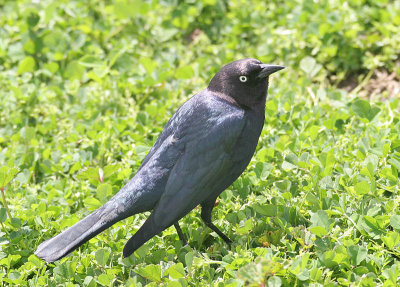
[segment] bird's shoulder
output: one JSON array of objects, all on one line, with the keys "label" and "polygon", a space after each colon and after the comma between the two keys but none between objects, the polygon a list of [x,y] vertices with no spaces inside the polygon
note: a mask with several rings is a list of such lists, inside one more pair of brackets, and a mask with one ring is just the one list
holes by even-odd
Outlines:
[{"label": "bird's shoulder", "polygon": [[154,145],[142,163],[142,168],[153,156],[157,150],[181,150],[187,147],[197,146],[206,141],[207,144],[202,146],[205,148],[214,145],[223,145],[227,142],[230,143],[239,136],[245,124],[245,115],[244,111],[221,98],[214,95],[204,90],[193,96],[183,104],[178,109],[168,122]]},{"label": "bird's shoulder", "polygon": [[184,120],[199,121],[205,120],[208,121],[219,121],[226,118],[239,119],[243,119],[245,115],[245,111],[233,103],[225,99],[206,89],[196,94],[183,104],[177,111],[171,119],[171,124],[175,125],[184,124],[187,122]]},{"label": "bird's shoulder", "polygon": [[204,90],[194,96],[181,106],[181,107],[171,119],[169,125],[170,134],[171,133],[175,134],[175,138],[184,138],[186,135],[188,139],[193,136],[200,137],[205,137],[213,131],[229,128],[232,132],[236,131],[236,127],[240,127],[244,125],[245,111],[219,97],[209,93],[207,90]]}]

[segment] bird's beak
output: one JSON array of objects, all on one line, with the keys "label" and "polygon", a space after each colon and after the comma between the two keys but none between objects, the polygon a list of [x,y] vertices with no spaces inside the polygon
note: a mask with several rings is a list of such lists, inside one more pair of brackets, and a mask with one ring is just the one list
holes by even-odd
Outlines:
[{"label": "bird's beak", "polygon": [[260,65],[262,69],[259,73],[257,77],[260,78],[265,78],[274,73],[285,68],[284,66],[276,65],[264,64],[260,64]]}]

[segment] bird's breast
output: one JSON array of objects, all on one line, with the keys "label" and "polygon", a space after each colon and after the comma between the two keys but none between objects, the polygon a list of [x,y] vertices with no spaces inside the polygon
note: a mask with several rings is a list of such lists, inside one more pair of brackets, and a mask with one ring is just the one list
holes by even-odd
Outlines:
[{"label": "bird's breast", "polygon": [[264,123],[264,113],[260,113],[252,111],[246,111],[245,120],[245,124],[241,134],[239,137],[234,150],[235,150],[234,161],[244,165],[244,169],[248,165],[254,153],[262,130]]}]

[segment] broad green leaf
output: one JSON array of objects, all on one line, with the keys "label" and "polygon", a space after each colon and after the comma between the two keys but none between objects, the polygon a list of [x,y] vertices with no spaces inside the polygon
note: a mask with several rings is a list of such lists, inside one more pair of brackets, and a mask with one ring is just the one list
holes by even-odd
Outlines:
[{"label": "broad green leaf", "polygon": [[386,167],[382,169],[381,170],[379,173],[382,177],[392,181],[395,182],[398,180],[398,175],[394,173],[393,172],[392,168]]},{"label": "broad green leaf", "polygon": [[16,168],[4,166],[0,167],[0,188],[2,187],[4,188],[14,177],[18,172],[18,169]]},{"label": "broad green leaf", "polygon": [[266,180],[268,177],[273,168],[273,165],[269,163],[264,162],[264,163],[259,162],[256,164],[256,168],[254,170],[258,178],[259,178],[262,180]]},{"label": "broad green leaf", "polygon": [[28,72],[34,72],[35,70],[36,63],[34,58],[30,56],[28,56],[21,61],[18,66],[18,74],[22,74]]},{"label": "broad green leaf", "polygon": [[253,262],[250,262],[252,263],[246,265],[239,269],[238,273],[237,271],[237,276],[244,281],[250,283],[254,283],[262,280],[261,268],[262,267],[257,264]]},{"label": "broad green leaf", "polygon": [[24,184],[28,183],[29,180],[31,175],[29,170],[28,169],[24,169],[24,170],[16,175],[15,180],[19,182],[20,184]]},{"label": "broad green leaf", "polygon": [[273,101],[275,100],[270,100],[266,102],[266,110],[271,111],[269,112],[273,113],[277,112],[278,109],[278,105],[276,101],[277,100]]},{"label": "broad green leaf", "polygon": [[352,104],[352,109],[357,116],[368,119],[370,121],[372,121],[376,115],[380,112],[379,108],[375,106],[371,107],[370,103],[365,100],[360,99],[356,99]]},{"label": "broad green leaf", "polygon": [[301,255],[297,256],[293,262],[292,266],[290,267],[289,271],[297,277],[300,281],[304,281],[309,279],[309,271],[306,267],[310,255],[308,254],[303,254],[305,255]]},{"label": "broad green leaf", "polygon": [[157,282],[161,282],[161,269],[160,265],[159,265],[150,264],[143,267],[139,267],[135,269],[135,272],[141,276],[151,281]]},{"label": "broad green leaf", "polygon": [[319,226],[314,226],[309,228],[310,232],[316,235],[317,236],[321,237],[327,234],[327,231],[325,227]]},{"label": "broad green leaf", "polygon": [[106,178],[112,175],[116,172],[117,172],[120,167],[119,165],[108,165],[106,166],[105,166],[103,170],[104,172],[104,178]]},{"label": "broad green leaf", "polygon": [[67,66],[64,73],[64,77],[70,80],[75,80],[73,79],[79,80],[81,79],[83,75],[85,70],[83,66],[78,62],[80,61],[71,61]]},{"label": "broad green leaf", "polygon": [[168,274],[171,278],[176,279],[183,278],[185,277],[185,273],[184,268],[182,263],[178,263],[174,265],[173,265],[166,270],[166,274]]},{"label": "broad green leaf", "polygon": [[96,261],[97,261],[99,265],[105,266],[106,265],[108,260],[110,256],[110,255],[109,251],[103,248],[96,251],[95,255]]},{"label": "broad green leaf", "polygon": [[277,214],[277,206],[274,204],[266,204],[262,205],[258,204],[254,204],[252,207],[256,212],[262,215],[270,217],[278,215]]},{"label": "broad green leaf", "polygon": [[102,183],[97,186],[97,196],[103,204],[104,203],[107,201],[108,196],[112,195],[112,187],[110,184],[106,183]]},{"label": "broad green leaf", "polygon": [[96,285],[96,283],[93,277],[91,276],[86,276],[83,283],[83,286],[88,287],[95,287]]},{"label": "broad green leaf", "polygon": [[194,72],[191,66],[187,65],[180,67],[176,70],[175,76],[179,79],[189,79],[193,77],[194,73]]},{"label": "broad green leaf", "polygon": [[193,262],[193,252],[189,252],[185,254],[185,263],[189,271],[191,269]]},{"label": "broad green leaf", "polygon": [[71,276],[74,276],[75,271],[77,263],[78,262],[65,261],[54,268],[54,273],[62,278],[71,278]]},{"label": "broad green leaf", "polygon": [[148,74],[152,74],[153,72],[157,67],[157,63],[155,62],[150,58],[142,58],[141,57],[140,62],[145,69],[147,73]]},{"label": "broad green leaf", "polygon": [[86,207],[90,210],[94,210],[100,207],[102,204],[99,200],[93,197],[85,197],[84,199],[84,203]]},{"label": "broad green leaf", "polygon": [[103,285],[104,286],[112,286],[112,282],[114,278],[114,276],[107,274],[103,273],[98,276],[98,279],[99,283]]},{"label": "broad green leaf", "polygon": [[281,281],[280,277],[276,276],[271,276],[273,277],[268,278],[267,285],[269,287],[278,287],[282,286],[282,279]]},{"label": "broad green leaf", "polygon": [[39,23],[40,17],[37,13],[31,12],[27,18],[27,22],[29,26],[33,27],[37,25]]},{"label": "broad green leaf", "polygon": [[389,249],[394,250],[392,249],[400,244],[400,235],[399,233],[394,231],[390,231],[383,237],[382,238],[383,243],[384,243]]},{"label": "broad green leaf", "polygon": [[361,195],[368,194],[370,190],[370,187],[368,183],[364,181],[360,182],[358,182],[354,187],[355,190],[358,195]]},{"label": "broad green leaf", "polygon": [[400,215],[392,215],[390,219],[390,225],[397,230],[400,230]]},{"label": "broad green leaf", "polygon": [[332,222],[333,224],[333,219],[330,219],[326,211],[322,210],[320,210],[315,213],[312,214],[310,220],[312,224],[312,227],[316,226],[320,226],[325,228],[328,231],[330,231],[331,227]]},{"label": "broad green leaf", "polygon": [[353,246],[348,247],[348,253],[351,259],[353,265],[359,265],[362,261],[366,259],[368,251],[365,247],[353,245]]},{"label": "broad green leaf", "polygon": [[313,77],[321,70],[322,66],[316,62],[316,61],[314,58],[307,56],[301,60],[300,63],[300,68],[311,77]]},{"label": "broad green leaf", "polygon": [[252,229],[253,228],[253,224],[252,219],[249,219],[245,221],[243,225],[242,223],[236,230],[237,233],[240,234],[245,234],[249,233]]},{"label": "broad green leaf", "polygon": [[96,168],[91,167],[87,169],[78,174],[78,178],[82,179],[97,180],[99,179],[99,170]]},{"label": "broad green leaf", "polygon": [[99,58],[92,55],[85,55],[79,60],[79,64],[85,67],[89,67],[91,68],[98,67],[102,67],[107,65],[100,59]]}]

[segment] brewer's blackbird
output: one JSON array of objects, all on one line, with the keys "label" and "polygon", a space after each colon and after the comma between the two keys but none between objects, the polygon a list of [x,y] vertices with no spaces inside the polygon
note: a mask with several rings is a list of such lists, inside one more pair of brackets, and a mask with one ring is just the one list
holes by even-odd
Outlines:
[{"label": "brewer's blackbird", "polygon": [[283,66],[262,64],[258,59],[243,59],[226,64],[211,80],[208,87],[186,101],[174,114],[145,158],[135,176],[111,199],[101,207],[71,227],[54,237],[40,244],[34,254],[48,262],[53,262],[65,256],[93,237],[117,222],[132,215],[151,210],[151,214],[142,226],[128,241],[123,250],[124,257],[128,256],[153,237],[170,226],[175,225],[180,239],[186,241],[178,224],[179,220],[198,205],[202,207],[201,217],[207,226],[217,233],[227,243],[232,241],[211,222],[211,213],[215,202],[220,193],[234,182],[247,167],[255,150],[264,123],[265,107],[268,85],[268,76],[275,72],[284,68]]}]

